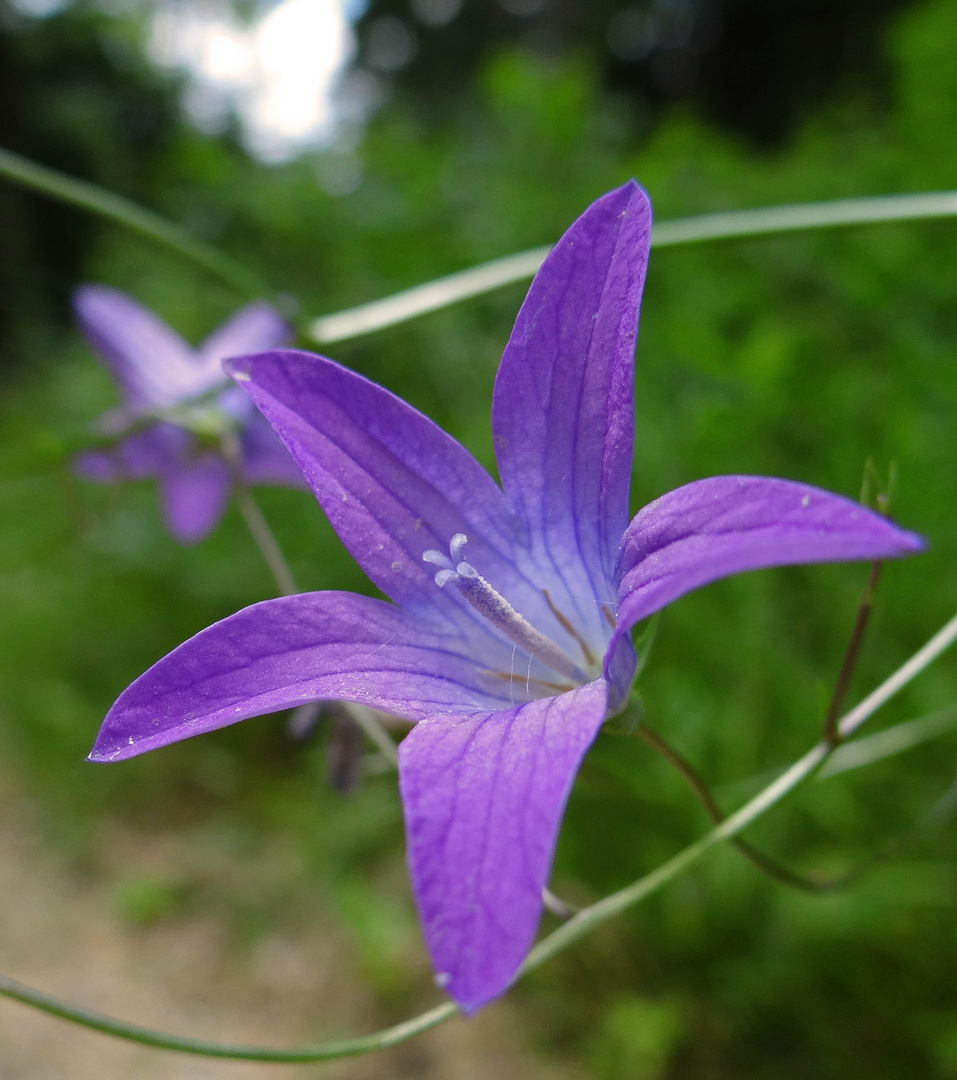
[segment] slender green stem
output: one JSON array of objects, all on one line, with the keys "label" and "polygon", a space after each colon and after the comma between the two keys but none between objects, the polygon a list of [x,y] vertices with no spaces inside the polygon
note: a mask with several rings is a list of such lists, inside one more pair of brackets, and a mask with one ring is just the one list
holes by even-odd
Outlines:
[{"label": "slender green stem", "polygon": [[[234,487],[237,504],[252,537],[274,577],[280,595],[287,596],[298,594],[299,590],[287,561],[277,540],[250,489],[244,482],[237,480]],[[364,733],[383,755],[391,766],[398,766],[398,756],[396,744],[373,710],[359,704],[344,702],[343,707],[350,719]],[[306,716],[317,707],[313,701],[296,709],[293,729],[307,726]]]},{"label": "slender green stem", "polygon": [[271,294],[245,267],[208,245],[196,240],[183,228],[125,198],[93,184],[81,181],[31,161],[11,151],[0,148],[0,175],[13,182],[58,200],[95,213],[165,246],[215,276],[243,296],[254,300]]},{"label": "slender green stem", "polygon": [[243,474],[242,461],[242,448],[237,432],[230,427],[224,427],[219,436],[221,454],[230,474],[237,504],[249,532],[272,575],[281,596],[291,596],[299,592],[294,576],[279,543],[254,497]]},{"label": "slender green stem", "polygon": [[[536,945],[531,951],[519,974],[533,970],[602,923],[622,912],[662,886],[719,843],[738,834],[807,778],[815,773],[831,754],[834,748],[823,739],[818,744],[743,807],[724,821],[711,832],[635,883],[585,909]],[[957,614],[943,628],[900,668],[840,721],[838,729],[843,739],[855,731],[879,708],[911,681],[957,639]]]},{"label": "slender green stem", "polygon": [[294,595],[299,591],[279,545],[249,488],[241,483],[235,486],[236,501],[247,527],[273,576],[280,595],[287,596]]},{"label": "slender green stem", "polygon": [[737,835],[813,773],[827,757],[832,748],[822,741],[814,747],[780,777],[751,801],[699,840],[638,881],[584,909],[533,947],[519,971],[517,978],[541,966],[544,962],[565,949],[599,925],[624,911],[660,888],[720,843]]},{"label": "slender green stem", "polygon": [[953,643],[957,638],[957,614],[915,654],[884,682],[853,709],[845,715],[838,725],[838,729],[842,738],[846,739],[858,729],[872,714],[910,682]]},{"label": "slender green stem", "polygon": [[[661,248],[726,239],[876,223],[957,216],[957,191],[838,200],[716,213],[660,222],[653,227],[651,247]],[[381,299],[314,319],[306,328],[306,336],[323,346],[389,327],[452,304],[534,276],[551,247],[545,246],[498,259],[419,285]]]},{"label": "slender green stem", "polygon": [[654,227],[652,247],[667,247],[699,242],[786,232],[957,216],[957,191],[946,191],[843,199],[782,205],[745,210],[714,213],[666,221]]},{"label": "slender green stem", "polygon": [[[653,227],[652,247],[662,248],[717,240],[816,229],[957,216],[957,192],[937,192],[825,201],[707,214],[661,222]],[[0,177],[99,215],[166,246],[249,298],[269,297],[272,293],[244,266],[194,238],[180,226],[104,188],[68,176],[5,149],[0,149]],[[304,322],[304,335],[322,346],[391,326],[471,297],[532,277],[551,248],[543,246],[476,266],[362,305]]]},{"label": "slender green stem", "polygon": [[154,1031],[138,1025],[125,1023],[97,1012],[71,1006],[0,974],[0,995],[33,1007],[47,1013],[97,1031],[143,1045],[208,1057],[276,1063],[306,1063],[360,1055],[389,1048],[425,1032],[458,1014],[458,1008],[451,1002],[444,1003],[417,1017],[371,1035],[349,1040],[330,1042],[320,1046],[300,1048],[266,1048],[229,1044],[211,1043]]},{"label": "slender green stem", "polygon": [[842,745],[834,753],[820,772],[818,778],[822,779],[869,765],[902,752],[957,729],[957,706],[949,706],[935,712],[907,722],[898,724],[883,732]]},{"label": "slender green stem", "polygon": [[[247,1047],[186,1039],[123,1022],[92,1011],[76,1007],[0,975],[0,994],[58,1017],[101,1032],[141,1044],[210,1057],[277,1063],[305,1063],[357,1055],[393,1047],[459,1014],[453,1002],[444,1003],[415,1018],[371,1035],[304,1048],[273,1048]],[[834,748],[822,740],[760,793],[706,835],[636,882],[577,913],[533,948],[515,977],[519,979],[579,940],[597,926],[626,910],[670,881],[720,843],[737,835],[821,767]],[[957,637],[957,615],[916,654],[844,718],[838,727],[845,736],[860,727],[873,713],[940,655]]]},{"label": "slender green stem", "polygon": [[254,497],[243,475],[242,462],[242,449],[237,432],[229,427],[224,427],[219,436],[221,454],[231,476],[233,489],[239,509],[249,532],[273,577],[280,596],[291,596],[299,592],[294,576],[280,545]]},{"label": "slender green stem", "polygon": [[[251,534],[274,578],[280,595],[289,596],[299,592],[291,570],[279,544],[266,519],[247,485],[239,481],[234,487],[237,504]],[[344,702],[343,707],[350,719],[370,739],[392,767],[398,766],[398,755],[395,742],[376,715],[373,710],[361,705]],[[293,726],[305,726],[305,714],[315,709],[315,702],[310,702],[296,710],[297,720]]]},{"label": "slender green stem", "polygon": [[392,326],[472,297],[478,296],[509,284],[529,279],[534,275],[551,248],[545,246],[466,269],[402,291],[391,296],[316,318],[307,327],[306,336],[321,345],[331,344]]},{"label": "slender green stem", "polygon": [[545,908],[557,917],[563,920],[569,919],[580,909],[565,900],[547,888],[542,889],[542,900]]},{"label": "slender green stem", "polygon": [[358,704],[346,703],[351,718],[377,748],[393,768],[398,768],[398,750],[395,742],[371,708]]},{"label": "slender green stem", "polygon": [[[224,432],[219,439],[223,456],[233,476],[233,485],[237,503],[248,529],[275,581],[280,595],[287,596],[295,595],[300,591],[279,543],[242,475],[241,468],[241,450],[234,432]],[[344,702],[343,708],[349,717],[380,751],[392,767],[398,766],[398,757],[396,744],[373,710],[362,705]],[[308,727],[318,715],[315,702],[309,702],[295,710],[292,726],[294,730]]]},{"label": "slender green stem", "polygon": [[[643,722],[635,731],[635,735],[672,765],[687,783],[704,808],[713,824],[720,824],[726,817],[710,790],[696,769],[663,738]],[[740,837],[732,837],[729,842],[742,855],[764,874],[778,882],[805,892],[826,892],[836,886],[831,880],[811,880],[795,873],[778,863]]]}]

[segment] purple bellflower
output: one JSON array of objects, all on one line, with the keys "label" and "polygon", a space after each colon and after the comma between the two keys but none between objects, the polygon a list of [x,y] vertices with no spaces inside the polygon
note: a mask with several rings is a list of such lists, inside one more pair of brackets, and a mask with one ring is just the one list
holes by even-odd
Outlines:
[{"label": "purple bellflower", "polygon": [[[72,300],[77,322],[94,350],[112,372],[124,395],[124,404],[100,417],[97,427],[104,436],[122,436],[112,449],[83,452],[74,461],[75,470],[85,478],[104,483],[155,476],[160,483],[162,516],[171,534],[182,543],[197,543],[213,529],[223,514],[235,471],[245,483],[302,486],[302,476],[283,445],[246,395],[229,382],[221,362],[232,356],[286,345],[293,335],[287,323],[268,305],[254,302],[239,311],[194,349],[155,314],[124,293],[106,286],[86,285],[77,289]],[[229,427],[237,439],[237,462],[232,466],[211,438]]]},{"label": "purple bellflower", "polygon": [[341,539],[389,602],[338,591],[310,593],[258,603],[204,630],[155,665],[121,695],[103,724],[90,760],[112,762],[250,717],[322,698],[358,702],[416,722],[398,749],[412,885],[438,982],[468,1014],[505,990],[535,937],[563,808],[580,762],[604,720],[625,706],[636,668],[630,628],[684,593],[729,574],[784,564],[887,558],[920,551],[923,541],[852,501],[803,484],[765,477],[725,476],[696,481],[658,498],[627,521],[633,437],[633,354],[650,234],[650,206],[634,182],[603,196],[569,229],[540,268],[518,317],[496,378],[491,419],[501,487],[457,441],[393,394],[325,358],[284,349],[234,360],[228,366],[288,446]]}]

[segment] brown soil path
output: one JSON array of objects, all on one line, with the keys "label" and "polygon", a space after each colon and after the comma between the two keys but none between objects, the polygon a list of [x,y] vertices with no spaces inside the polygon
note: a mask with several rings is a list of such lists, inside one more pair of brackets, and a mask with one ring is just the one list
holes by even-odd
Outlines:
[{"label": "brown soil path", "polygon": [[[365,1033],[396,1020],[382,1014],[369,990],[349,974],[357,965],[348,938],[327,915],[300,932],[269,935],[239,958],[212,916],[176,916],[147,927],[129,926],[117,918],[110,883],[66,867],[44,850],[31,830],[26,805],[7,798],[0,817],[0,971],[50,993],[127,1020],[194,1037],[272,1045],[302,1045],[319,1039]],[[0,1080],[276,1080],[311,1077],[362,1080],[574,1080],[572,1072],[537,1060],[521,1041],[517,1016],[506,1000],[469,1021],[457,1020],[386,1054],[321,1065],[283,1066],[215,1061],[144,1048],[79,1028],[0,998]],[[151,858],[143,843],[162,846],[161,859],[177,858],[176,837],[142,839],[116,826],[110,842]]]}]

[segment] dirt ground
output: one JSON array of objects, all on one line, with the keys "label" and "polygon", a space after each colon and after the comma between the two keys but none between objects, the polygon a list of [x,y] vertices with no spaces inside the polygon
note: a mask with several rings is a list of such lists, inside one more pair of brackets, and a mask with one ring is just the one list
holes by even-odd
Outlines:
[{"label": "dirt ground", "polygon": [[[347,937],[330,918],[298,936],[268,935],[241,958],[211,917],[176,916],[147,927],[130,926],[117,918],[109,884],[63,865],[42,848],[30,826],[27,806],[4,798],[0,830],[0,970],[25,984],[128,1021],[194,1037],[255,1044],[293,1046],[371,1032],[397,1019],[383,1015],[369,990],[349,975],[355,963]],[[0,998],[0,1080],[258,1080],[313,1076],[346,1080],[493,1080],[574,1080],[572,1072],[539,1060],[522,1043],[517,1016],[505,1000],[468,1021],[458,1019],[385,1054],[319,1065],[270,1065],[210,1060],[137,1046],[57,1020],[13,1001]],[[117,828],[110,838],[114,846],[142,849],[144,840]],[[163,845],[162,858],[177,858],[175,836],[147,839],[146,843]]]}]

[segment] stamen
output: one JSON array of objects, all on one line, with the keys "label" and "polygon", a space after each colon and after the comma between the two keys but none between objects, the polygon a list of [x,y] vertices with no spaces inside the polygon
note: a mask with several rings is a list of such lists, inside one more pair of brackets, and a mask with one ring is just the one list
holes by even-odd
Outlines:
[{"label": "stamen", "polygon": [[575,689],[575,684],[569,683],[560,683],[517,674],[513,672],[509,673],[487,669],[484,674],[496,679],[510,683],[521,683],[527,686],[533,685],[544,690],[549,694],[558,694]]},{"label": "stamen", "polygon": [[574,626],[560,610],[556,607],[551,598],[548,590],[543,588],[542,593],[551,611],[561,625],[577,642],[581,648],[586,664],[593,667],[596,663],[594,655],[585,641]]},{"label": "stamen", "polygon": [[440,588],[451,582],[455,584],[468,603],[504,634],[509,640],[559,674],[579,685],[588,681],[589,677],[557,644],[536,629],[522,616],[468,563],[459,559],[468,540],[464,533],[453,536],[450,546],[451,559],[432,549],[423,554],[424,561],[442,567],[435,576],[435,582]]},{"label": "stamen", "polygon": [[601,610],[606,620],[614,631],[617,627],[617,620],[612,610],[611,604],[601,604]]}]

